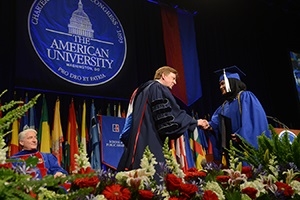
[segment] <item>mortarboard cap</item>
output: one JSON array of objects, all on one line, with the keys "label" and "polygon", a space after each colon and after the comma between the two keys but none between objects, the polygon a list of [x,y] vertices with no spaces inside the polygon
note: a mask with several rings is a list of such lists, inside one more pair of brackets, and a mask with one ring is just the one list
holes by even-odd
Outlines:
[{"label": "mortarboard cap", "polygon": [[231,78],[240,80],[240,75],[246,76],[244,72],[241,71],[236,65],[232,66],[218,70],[215,71],[215,73],[220,74],[219,81],[219,82],[223,80],[225,81],[225,85],[226,89],[227,92],[231,92],[230,84],[229,83],[228,78]]},{"label": "mortarboard cap", "polygon": [[228,67],[221,69],[217,70],[213,73],[219,74],[217,75],[220,75],[219,80],[220,81],[224,80],[224,75],[228,78],[232,78],[240,80],[240,76],[246,76],[246,74],[236,66],[235,65],[233,66]]}]

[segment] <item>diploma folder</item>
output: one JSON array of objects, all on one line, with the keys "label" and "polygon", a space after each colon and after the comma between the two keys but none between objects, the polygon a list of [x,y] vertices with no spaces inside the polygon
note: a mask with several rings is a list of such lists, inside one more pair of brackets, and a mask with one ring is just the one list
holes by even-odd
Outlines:
[{"label": "diploma folder", "polygon": [[222,147],[223,149],[227,148],[228,150],[229,146],[229,142],[231,138],[232,130],[231,118],[228,117],[223,115],[219,114],[219,130],[221,134]]}]

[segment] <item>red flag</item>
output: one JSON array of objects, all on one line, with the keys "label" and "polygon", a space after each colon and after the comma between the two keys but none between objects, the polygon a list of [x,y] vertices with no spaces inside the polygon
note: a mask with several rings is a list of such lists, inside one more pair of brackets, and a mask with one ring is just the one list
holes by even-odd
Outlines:
[{"label": "red flag", "polygon": [[73,98],[69,107],[68,126],[67,140],[69,147],[69,172],[71,173],[76,170],[76,167],[75,154],[78,154],[79,156],[78,141],[78,127],[76,119],[76,116],[74,104]]}]

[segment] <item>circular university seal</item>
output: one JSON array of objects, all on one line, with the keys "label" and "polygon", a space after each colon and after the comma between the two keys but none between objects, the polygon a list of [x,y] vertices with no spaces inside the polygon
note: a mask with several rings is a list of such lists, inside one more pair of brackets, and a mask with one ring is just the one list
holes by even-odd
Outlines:
[{"label": "circular university seal", "polygon": [[35,0],[30,10],[28,17],[28,29],[31,42],[37,54],[44,64],[54,73],[61,78],[72,83],[85,86],[93,86],[103,84],[114,78],[122,68],[125,60],[127,50],[125,34],[122,25],[112,10],[101,0]]},{"label": "circular university seal", "polygon": [[292,131],[288,130],[283,130],[283,131],[279,133],[279,138],[282,139],[286,133],[288,137],[288,138],[291,144],[292,142],[293,144],[294,139],[297,137]]}]

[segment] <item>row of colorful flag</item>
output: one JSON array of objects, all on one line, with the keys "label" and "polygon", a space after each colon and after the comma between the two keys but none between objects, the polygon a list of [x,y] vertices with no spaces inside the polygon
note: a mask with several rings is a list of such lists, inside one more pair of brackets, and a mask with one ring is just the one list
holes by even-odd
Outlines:
[{"label": "row of colorful flag", "polygon": [[198,127],[196,127],[193,132],[189,132],[187,131],[180,137],[174,140],[170,140],[170,147],[172,150],[174,158],[175,157],[183,171],[187,171],[188,169],[193,168],[202,169],[202,164],[205,159],[206,161],[206,157],[207,153],[212,154],[212,152],[211,145],[207,139],[203,130]]},{"label": "row of colorful flag", "polygon": [[[97,170],[101,168],[100,149],[100,135],[101,137],[100,129],[94,102],[91,103],[89,123],[87,121],[86,101],[83,101],[80,114],[82,115],[79,117],[75,109],[74,100],[72,99],[69,106],[67,130],[63,131],[61,120],[61,115],[60,100],[58,97],[55,103],[53,118],[53,123],[51,126],[49,123],[48,107],[45,95],[44,94],[42,101],[41,116],[40,114],[39,127],[37,122],[35,106],[31,107],[27,113],[21,118],[13,122],[12,126],[12,130],[8,143],[9,145],[8,158],[21,150],[18,141],[18,133],[27,128],[32,128],[38,131],[39,151],[47,153],[53,153],[57,158],[59,163],[67,170],[71,173],[76,169],[75,159],[74,155],[79,153],[79,147],[81,146],[84,152],[89,156],[92,168]],[[115,117],[125,117],[124,111],[121,113],[121,104],[119,104],[117,110],[115,104],[113,110]],[[110,115],[110,104],[108,104],[107,111],[107,115]],[[28,96],[25,96],[24,104],[28,102]],[[81,118],[81,122],[77,120]]]},{"label": "row of colorful flag", "polygon": [[[73,98],[70,103],[68,114],[68,122],[66,131],[63,130],[61,120],[61,111],[59,97],[55,102],[52,125],[49,124],[48,105],[44,94],[42,101],[41,114],[38,127],[37,124],[35,105],[21,118],[13,122],[12,128],[12,132],[9,143],[9,148],[8,157],[20,151],[20,148],[18,142],[18,133],[25,128],[32,128],[38,131],[39,150],[42,152],[51,153],[55,155],[62,166],[71,173],[76,169],[75,157],[74,155],[79,153],[79,147],[81,146],[83,150],[89,157],[92,168],[96,170],[105,167],[101,161],[101,131],[99,121],[93,100],[91,103],[89,119],[86,115],[86,101],[83,101],[81,112],[76,112]],[[201,162],[205,157],[208,146],[206,139],[202,130],[196,128],[193,133],[186,134],[174,141],[171,147],[174,151],[174,155],[180,164],[182,169],[186,170],[191,167],[195,167],[201,170]],[[108,104],[106,114],[111,116],[122,117],[126,116],[125,112],[121,110],[121,105]],[[110,105],[114,105],[113,111],[113,115],[109,112],[111,110]],[[26,95],[25,104],[28,100]],[[81,117],[77,117],[80,113]],[[87,124],[87,119],[89,120]]]}]

